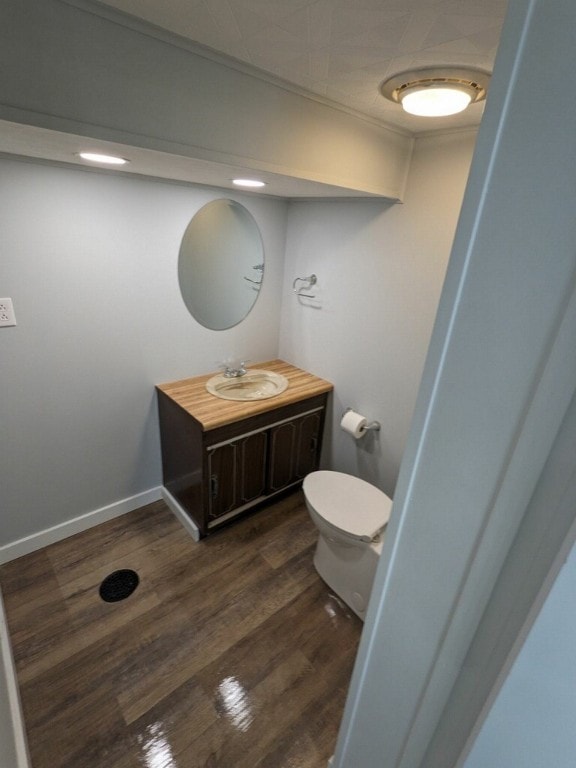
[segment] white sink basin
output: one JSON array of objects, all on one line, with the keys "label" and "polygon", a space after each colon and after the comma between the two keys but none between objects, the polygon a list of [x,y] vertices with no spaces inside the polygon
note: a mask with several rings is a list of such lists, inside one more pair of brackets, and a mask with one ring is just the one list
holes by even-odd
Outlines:
[{"label": "white sink basin", "polygon": [[270,371],[258,369],[250,369],[241,377],[227,377],[222,374],[214,376],[206,382],[206,388],[208,392],[222,399],[240,401],[249,401],[260,400],[274,397],[285,391],[288,386],[288,381],[284,376]]}]

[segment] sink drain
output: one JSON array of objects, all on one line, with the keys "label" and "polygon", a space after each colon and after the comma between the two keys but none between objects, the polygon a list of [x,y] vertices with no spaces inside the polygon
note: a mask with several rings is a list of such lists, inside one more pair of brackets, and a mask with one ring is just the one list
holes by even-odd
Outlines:
[{"label": "sink drain", "polygon": [[123,600],[130,596],[138,586],[139,578],[135,571],[127,569],[122,569],[112,573],[103,580],[100,586],[99,593],[102,600],[106,602],[115,602]]}]

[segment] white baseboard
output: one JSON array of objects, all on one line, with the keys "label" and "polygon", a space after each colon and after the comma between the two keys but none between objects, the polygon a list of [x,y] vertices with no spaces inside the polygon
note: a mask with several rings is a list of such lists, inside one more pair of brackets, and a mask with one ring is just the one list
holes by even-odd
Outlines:
[{"label": "white baseboard", "polygon": [[173,495],[163,486],[161,488],[161,495],[164,500],[175,516],[196,542],[200,541],[200,531],[188,514]]},{"label": "white baseboard", "polygon": [[145,505],[161,499],[161,487],[157,486],[151,489],[85,514],[11,543],[0,547],[0,565],[59,541],[131,511]]},{"label": "white baseboard", "polygon": [[16,673],[8,631],[7,626],[1,589],[0,591],[0,649],[1,653],[0,674],[3,678],[0,682],[0,690],[7,695],[1,697],[0,704],[0,764],[7,767],[9,765],[14,768],[29,768],[30,764],[28,749],[23,720]]}]

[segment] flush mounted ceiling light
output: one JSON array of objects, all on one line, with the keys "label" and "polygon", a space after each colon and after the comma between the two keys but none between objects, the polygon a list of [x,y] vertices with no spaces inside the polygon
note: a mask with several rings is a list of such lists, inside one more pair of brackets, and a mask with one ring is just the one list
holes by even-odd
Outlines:
[{"label": "flush mounted ceiling light", "polygon": [[257,180],[251,179],[242,179],[238,178],[232,180],[234,185],[248,187],[257,188],[265,186],[265,182]]},{"label": "flush mounted ceiling light", "polygon": [[90,162],[115,165],[122,165],[129,162],[127,159],[117,156],[88,152],[81,152],[78,153],[81,158]]},{"label": "flush mounted ceiling light", "polygon": [[489,73],[478,70],[467,70],[455,68],[429,68],[400,73],[383,82],[381,86],[381,92],[387,99],[401,104],[404,110],[411,114],[421,116],[447,116],[463,111],[468,105],[485,99],[490,79]]}]

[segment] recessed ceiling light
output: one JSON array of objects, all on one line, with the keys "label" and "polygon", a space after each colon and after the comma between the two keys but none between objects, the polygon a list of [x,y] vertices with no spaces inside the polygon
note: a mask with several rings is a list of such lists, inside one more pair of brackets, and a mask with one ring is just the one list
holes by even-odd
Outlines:
[{"label": "recessed ceiling light", "polygon": [[238,178],[232,180],[235,185],[248,187],[257,188],[265,186],[265,182],[259,180],[251,179],[242,179]]},{"label": "recessed ceiling light", "polygon": [[386,80],[381,86],[381,92],[387,99],[401,104],[404,110],[412,115],[437,117],[451,115],[463,111],[468,105],[485,99],[490,79],[489,73],[478,70],[468,70],[447,67],[445,68],[429,68],[400,73]]},{"label": "recessed ceiling light", "polygon": [[85,152],[78,153],[81,158],[90,162],[114,165],[123,165],[129,162],[127,159],[117,156],[108,155],[97,153]]}]

